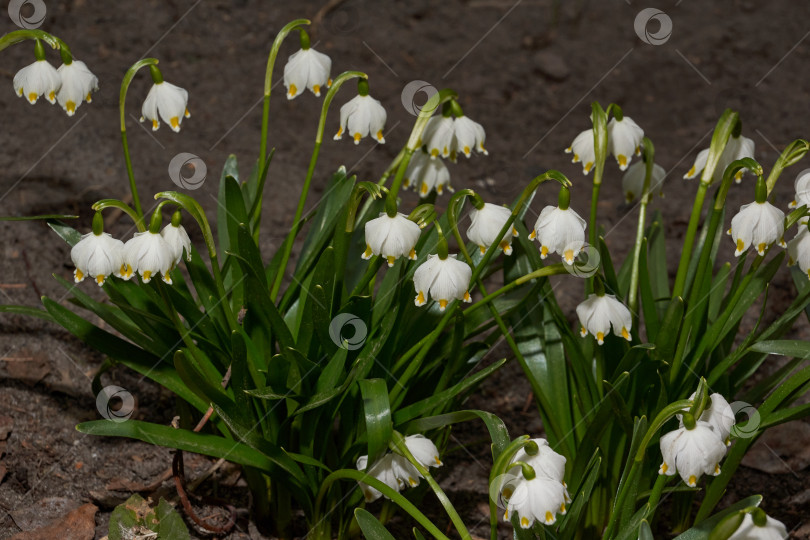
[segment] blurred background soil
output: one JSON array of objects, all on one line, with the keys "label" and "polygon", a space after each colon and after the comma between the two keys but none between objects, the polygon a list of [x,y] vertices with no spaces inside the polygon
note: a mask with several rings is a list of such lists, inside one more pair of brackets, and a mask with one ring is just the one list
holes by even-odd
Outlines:
[{"label": "blurred background soil", "polygon": [[[313,46],[333,58],[333,74],[353,68],[369,73],[371,92],[387,108],[386,144],[333,142],[329,135],[337,129],[337,107],[332,108],[308,206],[318,202],[330,172],[343,164],[361,180],[376,180],[407,139],[414,118],[401,92],[411,80],[457,90],[466,114],[486,127],[489,157],[475,156],[450,166],[454,188],[473,188],[491,202],[510,203],[532,177],[550,168],[560,169],[574,180],[572,207],[586,215],[591,183],[562,151],[589,123],[590,101],[618,102],[656,144],[656,161],[668,171],[663,196],[652,204],[665,217],[670,268],[676,266],[696,184],[682,179],[726,106],[740,110],[744,134],[756,142],[756,157],[768,170],[786,143],[808,134],[810,3],[786,1],[731,0],[651,2],[672,20],[672,35],[659,46],[642,42],[633,27],[636,14],[648,5],[636,1],[466,0],[389,2],[346,0],[327,10],[312,32]],[[127,195],[127,183],[119,136],[118,93],[122,75],[139,57],[158,57],[165,79],[190,90],[190,117],[177,135],[164,126],[154,134],[136,122],[151,80],[143,71],[130,88],[126,114],[131,152],[143,202],[150,204],[154,192],[176,188],[166,171],[170,160],[181,151],[201,156],[208,168],[208,180],[193,194],[213,217],[219,174],[228,154],[236,154],[246,175],[258,155],[262,84],[267,52],[278,28],[296,17],[313,17],[327,4],[315,1],[201,0],[48,1],[44,28],[64,39],[100,78],[100,91],[71,118],[42,100],[33,107],[13,94],[12,75],[34,59],[29,42],[4,51],[0,67],[0,215],[78,214],[77,228],[88,230],[94,200]],[[28,317],[1,315],[0,320],[0,538],[6,538],[89,501],[100,509],[88,519],[98,538],[106,534],[110,509],[134,490],[159,480],[171,462],[169,450],[129,441],[88,437],[74,430],[77,422],[99,418],[89,381],[103,359],[61,329]],[[261,236],[265,254],[277,248],[291,223],[314,138],[321,102],[308,93],[291,102],[285,99],[280,73],[286,57],[297,49],[294,37],[283,47],[276,70],[269,144],[277,149],[270,171]],[[725,502],[762,492],[767,512],[784,521],[795,538],[810,538],[809,424],[793,423],[771,437],[735,478]],[[65,292],[50,274],[71,279],[69,248],[42,223],[0,223],[0,302],[37,306],[42,294],[66,304]],[[478,535],[486,536],[488,445],[481,425],[456,429],[441,480]],[[518,365],[510,364],[485,385],[469,406],[490,409],[505,419],[513,436],[543,432]],[[608,162],[598,213],[613,257],[621,260],[632,246],[637,210],[624,204],[617,166]],[[108,379],[137,396],[135,417],[168,424],[173,414],[171,395],[125,370],[114,370]],[[230,498],[240,508],[239,524],[230,538],[258,537],[246,518],[247,496],[233,467],[224,466],[204,490]],[[787,271],[781,271],[772,282],[767,317],[776,317],[796,293]],[[581,300],[581,283],[567,276],[554,282],[561,306],[569,315]],[[751,177],[729,193],[729,213],[754,197]],[[774,195],[783,209],[792,198],[792,181],[800,167],[785,174]],[[556,202],[556,192],[541,190],[526,219],[532,223],[543,205]],[[191,477],[210,468],[211,460],[187,455],[187,471]],[[132,225],[122,218],[107,226],[118,238],[131,235]],[[808,339],[808,323],[802,318],[792,337]],[[1,10],[0,32],[17,29]],[[175,496],[167,481],[152,496]],[[354,94],[348,86],[335,99],[338,106]],[[732,242],[725,242],[719,257],[732,259]],[[418,198],[408,193],[404,204],[415,207]]]}]

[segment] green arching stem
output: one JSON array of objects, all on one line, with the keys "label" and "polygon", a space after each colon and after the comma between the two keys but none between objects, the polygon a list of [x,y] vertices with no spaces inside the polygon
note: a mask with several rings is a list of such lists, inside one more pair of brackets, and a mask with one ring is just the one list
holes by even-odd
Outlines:
[{"label": "green arching stem", "polygon": [[[272,89],[272,75],[276,59],[281,46],[284,40],[290,32],[300,26],[305,26],[310,24],[309,19],[296,19],[284,26],[279,32],[274,40],[273,44],[269,53],[266,68],[264,82],[264,92],[260,150],[258,163],[261,165],[265,162],[268,129],[270,100]],[[261,193],[257,194],[260,198]]]},{"label": "green arching stem", "polygon": [[539,268],[539,269],[518,278],[497,290],[487,295],[479,301],[475,303],[463,310],[466,315],[490,303],[495,299],[509,292],[531,280],[556,275],[560,275],[570,273],[562,262]]},{"label": "green arching stem", "polygon": [[739,124],[739,114],[727,108],[716,125],[712,138],[706,164],[701,175],[700,181],[694,202],[683,245],[672,293],[672,298],[683,296],[690,258],[707,190],[710,185],[720,158],[732,133]]},{"label": "green arching stem", "polygon": [[[598,102],[592,102],[592,116],[595,158],[590,212],[588,225],[589,229],[588,244],[594,247],[597,246],[598,235],[597,220],[597,212],[599,195],[604,172],[604,168],[608,152],[607,115]],[[593,279],[586,279],[585,284],[586,295],[591,292],[593,285]],[[611,106],[607,108],[610,110]]]},{"label": "green arching stem", "polygon": [[100,211],[106,208],[115,208],[120,210],[127,214],[134,222],[139,232],[143,232],[146,230],[142,218],[128,205],[117,199],[105,199],[98,201],[92,205],[92,210]]},{"label": "green arching stem", "polygon": [[0,52],[12,45],[28,40],[34,40],[38,39],[44,41],[54,49],[65,50],[70,54],[70,50],[66,43],[59,38],[51,34],[41,30],[27,29],[22,29],[7,33],[0,38]]},{"label": "green arching stem", "polygon": [[425,466],[414,457],[408,448],[403,436],[398,432],[394,430],[389,447],[407,458],[427,482],[444,508],[454,525],[462,540],[471,540],[471,536],[465,525],[447,496]]},{"label": "green arching stem", "polygon": [[658,476],[648,499],[648,504],[650,505],[651,511],[654,513],[657,506],[660,500],[663,490],[668,482],[672,477],[663,474]]},{"label": "green arching stem", "polygon": [[167,199],[175,203],[189,214],[199,224],[208,252],[213,274],[219,296],[221,305],[231,330],[238,330],[238,325],[225,289],[219,265],[216,244],[208,221],[204,211],[196,200],[185,194],[173,191],[155,193],[154,200]]},{"label": "green arching stem", "polygon": [[141,221],[143,218],[143,213],[138,193],[128,146],[126,128],[125,103],[128,89],[134,77],[139,70],[146,66],[157,66],[158,60],[154,58],[145,58],[135,63],[128,69],[123,78],[121,85],[119,97],[119,103],[120,125],[122,142],[125,160],[130,187],[136,214]]},{"label": "green arching stem", "polygon": [[399,506],[405,511],[438,540],[450,540],[447,536],[440,531],[418,508],[400,493],[381,481],[363,471],[348,469],[342,469],[329,474],[323,481],[315,501],[316,519],[328,519],[325,517],[321,518],[319,513],[327,509],[323,509],[323,502],[332,484],[337,480],[346,479],[364,483],[380,492]]},{"label": "green arching stem", "polygon": [[628,294],[628,307],[634,319],[633,324],[634,328],[639,328],[638,302],[639,274],[639,266],[641,251],[646,223],[646,211],[650,198],[650,182],[654,165],[654,147],[652,141],[645,136],[642,141],[643,151],[643,158],[645,161],[645,174],[639,208],[639,212],[631,273],[629,293]]},{"label": "green arching stem", "polygon": [[[317,162],[325,128],[326,119],[329,107],[339,89],[346,81],[356,78],[367,79],[367,74],[356,71],[347,71],[335,78],[324,99],[315,139],[315,144],[298,204],[292,226],[291,234],[294,239],[302,224],[301,218],[303,213],[311,182]],[[270,296],[274,302],[277,298],[291,253],[293,245],[293,241],[285,243],[281,261],[273,283]],[[256,225],[258,228],[258,217]]]}]

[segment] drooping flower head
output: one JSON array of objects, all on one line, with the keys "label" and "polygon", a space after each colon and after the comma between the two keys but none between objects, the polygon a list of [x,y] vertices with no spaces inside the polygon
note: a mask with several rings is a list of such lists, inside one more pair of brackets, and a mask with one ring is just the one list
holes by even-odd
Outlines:
[{"label": "drooping flower head", "polygon": [[98,91],[98,79],[87,67],[85,63],[76,59],[66,58],[64,60],[72,60],[68,63],[64,63],[59,67],[57,71],[61,79],[61,87],[56,96],[59,103],[69,116],[73,116],[80,105],[85,101],[89,104],[92,100],[92,92]]},{"label": "drooping flower head", "polygon": [[403,189],[412,186],[414,190],[418,191],[420,198],[427,197],[434,189],[438,195],[442,195],[445,189],[451,192],[454,191],[450,184],[450,174],[448,169],[442,160],[435,159],[431,159],[425,151],[417,150],[412,156],[408,164],[403,181]]},{"label": "drooping flower head", "polygon": [[431,159],[435,159],[438,157],[446,158],[451,157],[451,151],[455,152],[455,125],[449,109],[446,109],[440,116],[434,116],[429,119],[422,136],[424,144]]},{"label": "drooping flower head", "polygon": [[362,256],[363,259],[369,259],[373,255],[378,255],[385,258],[389,267],[393,266],[396,259],[400,257],[406,257],[412,260],[416,259],[415,246],[421,233],[419,226],[403,214],[398,213],[392,217],[383,211],[378,218],[368,221],[365,226],[366,249]]},{"label": "drooping flower head", "polygon": [[482,154],[488,155],[488,151],[484,147],[486,137],[484,129],[481,124],[477,123],[461,113],[460,116],[455,117],[454,121],[455,151],[462,153],[469,159],[473,149]]},{"label": "drooping flower head", "polygon": [[311,48],[308,34],[300,29],[300,37],[301,49],[289,57],[288,61],[284,68],[283,80],[287,91],[287,98],[291,100],[300,95],[306,87],[314,94],[319,97],[322,89],[331,86],[332,82],[330,77],[331,65],[331,59],[326,55]]},{"label": "drooping flower head", "polygon": [[567,153],[572,153],[572,163],[577,163],[582,162],[583,166],[583,174],[588,175],[594,166],[596,157],[595,148],[595,142],[593,128],[592,128],[579,133],[572,143],[565,151]]},{"label": "drooping flower head", "polygon": [[[623,176],[622,181],[622,190],[625,195],[625,202],[631,203],[642,196],[646,171],[646,164],[642,161],[633,164],[627,170]],[[666,171],[660,166],[654,163],[648,189],[650,194],[657,190],[661,190],[663,181],[666,175]]]},{"label": "drooping flower head", "polygon": [[610,152],[615,158],[619,166],[620,170],[625,171],[631,161],[633,154],[640,155],[640,149],[644,135],[644,131],[629,117],[622,115],[618,112],[607,124],[608,138],[608,148]]},{"label": "drooping flower head", "polygon": [[684,482],[690,487],[696,487],[698,481],[703,474],[715,476],[721,473],[719,464],[726,452],[726,445],[716,430],[707,422],[694,419],[690,413],[684,413],[683,418],[683,426],[662,436],[660,440],[660,447],[663,459],[658,473],[672,476],[678,473]]},{"label": "drooping flower head", "polygon": [[380,144],[384,144],[383,130],[387,116],[386,111],[379,101],[368,95],[368,82],[364,79],[360,79],[358,86],[358,95],[341,107],[340,114],[340,127],[333,139],[341,140],[345,131],[353,138],[355,144],[359,144],[362,138],[369,135],[373,136]]},{"label": "drooping flower head", "polygon": [[783,523],[769,516],[760,508],[756,508],[750,512],[746,512],[741,523],[737,529],[727,540],[786,540],[790,537],[788,531]]},{"label": "drooping flower head", "polygon": [[[721,394],[714,393],[709,396],[710,400],[710,404],[704,410],[698,420],[708,423],[714,430],[727,446],[730,446],[730,435],[735,422],[735,416],[734,411],[731,406]],[[684,425],[683,418],[679,414],[680,426]],[[694,401],[696,393],[693,393],[688,399]]]},{"label": "drooping flower head", "polygon": [[183,118],[189,118],[190,114],[187,107],[188,101],[188,93],[185,89],[164,81],[160,70],[154,65],[150,65],[150,70],[154,84],[151,88],[142,106],[141,122],[147,120],[151,122],[153,132],[160,128],[160,119],[169,124],[173,131],[179,132]]},{"label": "drooping flower head", "polygon": [[810,206],[810,169],[806,169],[798,174],[794,182],[794,188],[795,192],[794,199],[789,205],[790,208],[796,208],[800,206]]},{"label": "drooping flower head", "polygon": [[552,525],[556,522],[557,515],[566,515],[566,503],[571,501],[563,479],[566,459],[551,449],[545,439],[533,439],[532,444],[518,450],[511,462],[515,465],[509,468],[506,476],[512,479],[505,480],[500,488],[502,496],[508,504],[503,518],[509,520],[511,515],[516,515],[520,527],[526,529],[531,528],[535,522]]},{"label": "drooping flower head", "polygon": [[74,281],[78,283],[84,280],[86,276],[92,277],[98,285],[102,286],[110,275],[121,276],[123,261],[123,242],[114,238],[109,234],[103,232],[103,221],[100,213],[96,213],[93,222],[93,232],[83,235],[80,241],[72,247],[70,255],[75,268],[74,273]]},{"label": "drooping flower head", "polygon": [[192,261],[191,246],[191,242],[187,232],[182,225],[180,219],[180,212],[178,209],[173,216],[170,224],[161,231],[161,235],[169,247],[171,251],[173,259],[173,265],[176,266],[182,260],[184,251],[188,262]]},{"label": "drooping flower head", "polygon": [[469,284],[473,271],[467,263],[457,260],[455,255],[445,255],[445,259],[439,255],[431,254],[424,263],[417,268],[414,274],[414,284],[417,295],[415,299],[415,306],[424,306],[429,298],[438,301],[440,310],[444,311],[451,300],[461,300],[465,302],[472,302],[468,289]]},{"label": "drooping flower head", "polygon": [[125,278],[129,278],[134,273],[138,273],[144,283],[148,283],[154,277],[161,273],[163,281],[168,284],[172,283],[170,273],[174,265],[174,253],[169,245],[160,233],[149,230],[144,232],[136,233],[124,246],[124,262],[126,269]]},{"label": "drooping flower head", "polygon": [[[748,157],[749,158],[754,158],[755,144],[752,140],[739,134],[736,135],[732,134],[729,138],[728,142],[719,159],[716,167],[713,173],[710,183],[722,181],[722,177],[726,169],[733,161]],[[693,165],[683,178],[691,179],[696,177],[701,174],[707,163],[709,152],[709,148],[700,151]],[[736,183],[740,183],[746,169],[740,169],[735,175],[735,179]]]},{"label": "drooping flower head", "polygon": [[[394,490],[400,491],[401,487],[401,471],[395,463],[395,454],[388,453],[378,460],[370,467],[368,467],[368,456],[364,455],[359,457],[356,463],[356,468],[362,471],[366,471],[368,475],[382,482]],[[381,497],[382,493],[376,489],[362,482],[358,482],[364,495],[366,502],[373,502]]]},{"label": "drooping flower head", "polygon": [[590,294],[586,300],[577,306],[576,312],[581,325],[581,336],[584,337],[589,333],[595,336],[599,345],[603,345],[605,336],[609,333],[612,327],[614,335],[631,341],[632,319],[629,309],[612,295],[606,294],[601,294]]},{"label": "drooping flower head", "polygon": [[800,223],[797,234],[792,240],[787,243],[788,263],[789,267],[797,263],[802,272],[806,274],[810,277],[810,232],[806,223]]},{"label": "drooping flower head", "polygon": [[440,156],[455,162],[459,152],[469,158],[473,150],[488,156],[488,152],[484,146],[486,137],[484,128],[478,123],[465,116],[460,106],[454,99],[444,105],[441,115],[431,117],[426,125],[422,139],[431,158],[435,159]]},{"label": "drooping flower head", "polygon": [[569,207],[570,193],[564,186],[560,191],[558,206],[546,206],[541,212],[529,236],[532,240],[537,239],[540,245],[541,258],[545,259],[550,253],[556,253],[562,256],[564,264],[571,266],[584,247],[586,222],[574,210]]},{"label": "drooping flower head", "polygon": [[762,202],[755,202],[741,206],[739,213],[735,215],[731,222],[731,228],[727,231],[735,243],[735,256],[739,256],[752,246],[756,249],[758,255],[763,256],[766,248],[777,242],[782,247],[786,247],[783,237],[785,216],[783,212],[763,199]]},{"label": "drooping flower head", "polygon": [[15,75],[13,81],[13,87],[18,96],[26,98],[31,104],[35,104],[41,95],[47,100],[52,104],[56,103],[56,97],[62,85],[62,81],[58,71],[45,58],[44,47],[40,41],[36,39],[35,50],[35,62],[19,70]]},{"label": "drooping flower head", "polygon": [[467,236],[469,240],[479,246],[480,253],[484,254],[489,247],[496,241],[506,256],[512,254],[512,238],[518,236],[518,231],[514,226],[510,227],[502,237],[498,239],[498,235],[511,216],[511,209],[485,202],[481,208],[475,208],[470,212],[471,224],[467,231]]}]

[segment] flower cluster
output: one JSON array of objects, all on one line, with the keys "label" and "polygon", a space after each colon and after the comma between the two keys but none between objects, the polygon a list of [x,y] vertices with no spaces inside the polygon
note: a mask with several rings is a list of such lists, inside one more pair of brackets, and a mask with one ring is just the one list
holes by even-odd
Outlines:
[{"label": "flower cluster", "polygon": [[557,519],[557,515],[566,515],[566,504],[571,502],[564,479],[566,458],[554,451],[545,439],[536,438],[516,453],[501,487],[501,495],[508,505],[503,518],[508,521],[512,515],[517,515],[520,526],[525,529],[531,528],[537,522],[547,525],[553,525]]},{"label": "flower cluster", "polygon": [[83,101],[92,102],[92,92],[98,91],[98,79],[88,68],[84,62],[75,59],[65,50],[62,55],[63,63],[58,69],[53,67],[45,58],[45,52],[41,42],[37,39],[35,47],[35,61],[31,64],[20,69],[13,78],[13,86],[16,94],[27,99],[33,106],[42,95],[51,104],[59,103],[69,116],[73,116]]},{"label": "flower cluster", "polygon": [[[357,470],[365,471],[370,476],[384,483],[395,491],[399,492],[404,488],[417,486],[422,476],[414,465],[407,458],[397,453],[389,452],[369,466],[368,461],[368,455],[363,455],[358,458],[356,465]],[[423,467],[439,467],[443,465],[439,457],[439,453],[433,442],[422,435],[416,434],[404,438],[405,444],[412,455]],[[372,502],[380,498],[383,494],[376,489],[362,482],[358,482],[367,502]]]},{"label": "flower cluster", "polygon": [[89,275],[101,287],[111,275],[128,281],[135,273],[140,275],[142,282],[147,283],[160,273],[164,282],[172,284],[170,273],[180,261],[185,253],[187,261],[191,261],[191,244],[188,234],[176,218],[160,232],[147,231],[136,233],[125,243],[102,231],[101,213],[97,213],[94,219],[93,231],[82,236],[81,240],[71,248],[71,258],[74,265],[74,281],[79,284]]},{"label": "flower cluster", "polygon": [[[633,155],[640,155],[642,140],[645,132],[632,119],[617,112],[607,125],[608,145],[608,150],[615,158],[620,169],[624,171],[628,168]],[[564,152],[573,154],[571,162],[576,163],[582,162],[583,167],[583,174],[588,175],[595,165],[596,155],[594,130],[591,128],[580,133]]]},{"label": "flower cluster", "polygon": [[[678,474],[689,487],[696,487],[698,481],[703,474],[717,476],[720,472],[720,462],[725,455],[730,442],[729,437],[735,422],[733,410],[722,395],[715,393],[710,396],[710,404],[696,420],[688,411],[681,415],[679,428],[664,435],[659,441],[663,460],[658,473],[670,476]],[[689,398],[694,401],[695,393]]]},{"label": "flower cluster", "polygon": [[454,191],[450,185],[450,174],[448,168],[440,158],[446,158],[455,163],[459,153],[469,158],[474,150],[484,155],[489,155],[484,145],[486,138],[485,130],[482,126],[465,115],[456,101],[452,101],[445,106],[441,115],[431,117],[426,126],[417,150],[413,155],[406,170],[403,187],[413,187],[423,199],[434,191],[441,196],[445,190]]}]

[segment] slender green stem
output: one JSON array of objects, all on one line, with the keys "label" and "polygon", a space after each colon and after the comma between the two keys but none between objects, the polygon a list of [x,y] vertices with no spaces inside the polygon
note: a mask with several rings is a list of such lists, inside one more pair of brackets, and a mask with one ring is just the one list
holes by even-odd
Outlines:
[{"label": "slender green stem", "polygon": [[648,500],[651,510],[654,513],[657,506],[659,502],[664,488],[671,477],[666,475],[659,475],[655,483],[652,491]]},{"label": "slender green stem", "polygon": [[438,540],[449,540],[417,507],[397,491],[393,489],[383,482],[362,471],[349,469],[342,469],[332,473],[324,479],[316,498],[315,505],[315,522],[328,518],[321,513],[328,511],[323,505],[324,500],[332,484],[336,481],[342,479],[353,480],[364,483],[380,492],[404,510],[432,535]]},{"label": "slender green stem", "polygon": [[400,453],[406,457],[427,482],[430,487],[434,492],[450,518],[462,539],[467,540],[471,540],[471,536],[461,518],[447,496],[425,466],[414,457],[408,448],[402,435],[395,431],[390,445],[391,449]]},{"label": "slender green stem", "polygon": [[633,324],[634,328],[640,328],[639,323],[640,318],[638,309],[639,267],[641,251],[646,223],[646,211],[650,198],[650,182],[654,165],[654,147],[649,138],[645,137],[643,139],[645,166],[645,174],[639,208],[639,212],[631,272],[630,287],[628,295],[628,307],[634,319]]},{"label": "slender green stem", "polygon": [[222,308],[231,330],[237,330],[239,326],[228,298],[228,293],[225,289],[218,260],[216,244],[208,221],[204,211],[196,200],[185,194],[173,191],[156,193],[154,199],[167,199],[177,204],[194,218],[201,230],[208,252],[214,278],[220,300],[219,304]]},{"label": "slender green stem", "polygon": [[[347,71],[336,77],[325,97],[316,134],[314,147],[293,222],[291,233],[292,239],[296,237],[302,224],[302,218],[311,182],[317,162],[322,141],[328,109],[337,92],[346,81],[356,78],[367,79],[367,75],[357,71]],[[271,291],[271,298],[274,302],[277,298],[291,253],[293,245],[293,241],[284,244],[282,257]]]},{"label": "slender green stem", "polygon": [[306,19],[296,19],[284,26],[279,32],[274,40],[273,44],[269,53],[266,68],[264,82],[264,88],[263,109],[261,131],[261,140],[259,158],[258,162],[260,166],[265,162],[269,116],[269,108],[272,89],[272,75],[276,59],[281,46],[284,40],[290,32],[301,26],[306,26],[310,24],[310,21]]},{"label": "slender green stem", "polygon": [[41,30],[29,29],[22,29],[7,33],[0,38],[0,52],[12,45],[28,40],[34,40],[39,39],[45,42],[53,48],[58,50],[65,49],[69,55],[70,50],[65,42],[59,38],[51,34]]},{"label": "slender green stem", "polygon": [[684,241],[674,284],[672,298],[683,296],[685,288],[688,269],[695,237],[699,223],[706,192],[711,184],[720,158],[733,131],[739,127],[739,116],[736,112],[726,109],[716,125],[712,138],[706,163],[702,173]]},{"label": "slender green stem", "polygon": [[101,211],[107,208],[115,208],[124,212],[133,220],[139,232],[144,232],[146,229],[142,216],[140,216],[128,205],[117,199],[102,199],[93,204],[92,209],[96,211]]},{"label": "slender green stem", "polygon": [[464,309],[465,316],[482,307],[489,304],[494,300],[533,279],[569,273],[563,263],[557,263],[538,269],[515,280],[495,291],[487,295],[479,301]]},{"label": "slender green stem", "polygon": [[125,74],[122,80],[119,97],[119,108],[121,137],[128,177],[135,211],[140,218],[143,219],[143,213],[138,193],[127,141],[125,106],[128,89],[134,77],[139,70],[144,67],[158,64],[158,60],[153,58],[145,58],[137,62],[130,67]]}]

